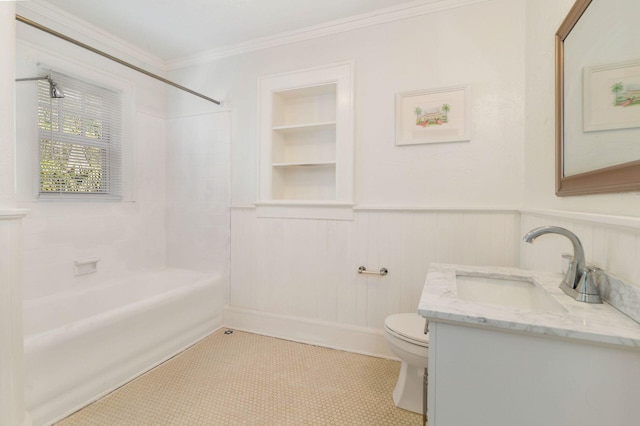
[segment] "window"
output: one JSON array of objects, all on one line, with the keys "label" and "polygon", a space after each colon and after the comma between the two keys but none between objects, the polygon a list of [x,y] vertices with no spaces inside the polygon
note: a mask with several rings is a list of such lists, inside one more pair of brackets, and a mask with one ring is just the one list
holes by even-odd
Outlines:
[{"label": "window", "polygon": [[38,92],[39,166],[40,175],[39,186],[40,197],[50,198],[56,197],[120,199],[122,195],[122,173],[121,122],[122,110],[120,93],[101,87],[58,73],[51,73],[51,78],[64,93],[64,98],[50,98],[50,86],[47,80],[39,81]]}]

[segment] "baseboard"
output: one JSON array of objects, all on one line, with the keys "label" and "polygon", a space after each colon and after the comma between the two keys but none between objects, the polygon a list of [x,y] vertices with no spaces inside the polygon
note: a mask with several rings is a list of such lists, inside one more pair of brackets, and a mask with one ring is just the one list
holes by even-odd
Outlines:
[{"label": "baseboard", "polygon": [[283,315],[245,309],[230,306],[226,306],[224,310],[224,327],[304,343],[389,359],[397,359],[389,349],[382,330],[368,328]]}]

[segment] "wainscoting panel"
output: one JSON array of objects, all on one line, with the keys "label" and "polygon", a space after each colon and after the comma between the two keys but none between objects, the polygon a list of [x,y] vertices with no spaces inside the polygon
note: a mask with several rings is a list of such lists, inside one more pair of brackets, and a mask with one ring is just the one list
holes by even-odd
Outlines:
[{"label": "wainscoting panel", "polygon": [[[429,264],[433,262],[511,266],[518,266],[521,241],[519,215],[517,211],[441,210],[357,210],[353,221],[335,220],[258,218],[253,207],[235,207],[231,213],[231,279],[229,308],[243,312],[251,312],[252,319],[260,314],[333,324],[337,327],[353,326],[376,330],[382,330],[385,317],[392,313],[416,311]],[[390,271],[387,276],[361,275],[356,272],[363,265],[371,272],[384,267]]]}]

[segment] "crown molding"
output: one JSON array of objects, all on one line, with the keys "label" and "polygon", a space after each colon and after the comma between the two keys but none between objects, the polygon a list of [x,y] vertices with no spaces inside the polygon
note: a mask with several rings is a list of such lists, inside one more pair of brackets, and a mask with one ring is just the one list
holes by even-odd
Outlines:
[{"label": "crown molding", "polygon": [[161,72],[167,70],[167,65],[165,61],[130,43],[121,39],[110,33],[71,14],[64,11],[43,0],[30,0],[16,3],[16,13],[41,24],[49,27],[70,37],[76,38],[85,43],[101,49],[107,47],[114,56],[125,56],[129,62],[142,66],[150,66]]},{"label": "crown molding", "polygon": [[149,65],[160,71],[168,71],[210,62],[228,57],[317,38],[422,15],[429,14],[485,2],[491,0],[417,0],[363,14],[357,15],[271,36],[254,39],[209,50],[193,55],[166,61],[102,29],[52,5],[44,0],[31,0],[16,2],[16,12],[21,15],[89,44],[98,44],[126,56],[130,62],[142,65]]},{"label": "crown molding", "polygon": [[210,62],[227,57],[294,43],[358,29],[371,26],[412,17],[444,11],[474,4],[486,2],[491,0],[417,0],[363,14],[357,15],[271,36],[251,40],[244,42],[213,49],[198,54],[172,60],[167,63],[168,69],[173,70]]}]

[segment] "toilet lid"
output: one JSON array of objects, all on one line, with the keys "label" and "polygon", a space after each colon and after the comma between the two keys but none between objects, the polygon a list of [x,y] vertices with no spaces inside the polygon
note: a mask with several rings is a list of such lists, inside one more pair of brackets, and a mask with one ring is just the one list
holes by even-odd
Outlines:
[{"label": "toilet lid", "polygon": [[399,335],[426,345],[428,345],[428,334],[424,335],[425,319],[419,315],[414,313],[402,313],[388,316],[385,320],[385,327],[391,331]]}]

